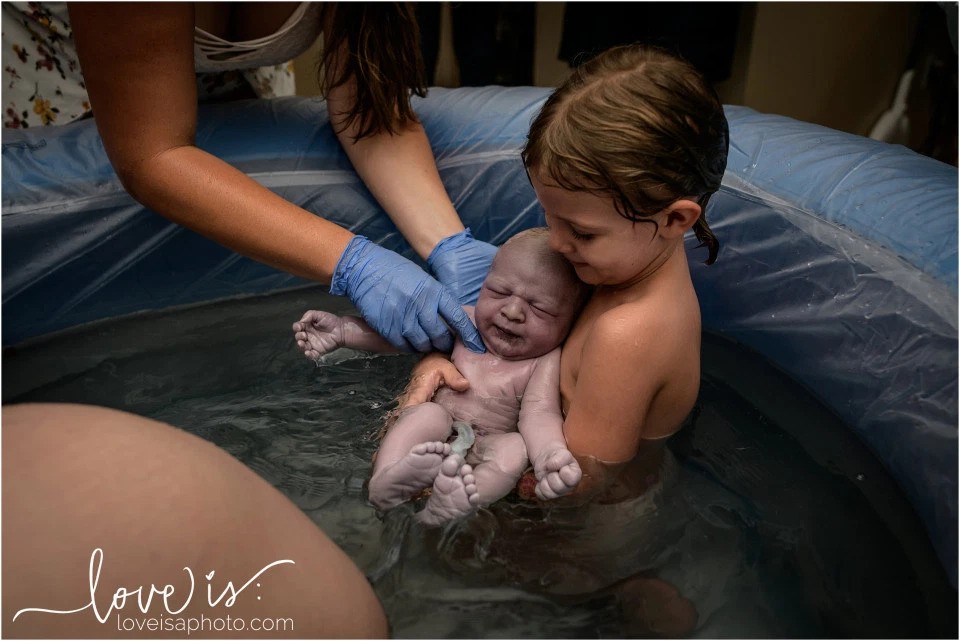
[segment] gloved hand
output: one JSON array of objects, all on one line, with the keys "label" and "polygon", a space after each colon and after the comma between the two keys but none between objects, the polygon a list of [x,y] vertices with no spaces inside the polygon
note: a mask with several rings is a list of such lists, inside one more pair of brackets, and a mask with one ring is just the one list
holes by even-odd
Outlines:
[{"label": "gloved hand", "polygon": [[333,295],[347,295],[360,312],[366,322],[398,349],[410,351],[452,351],[453,341],[450,328],[457,332],[467,347],[476,352],[484,352],[485,348],[477,330],[452,293],[412,262],[396,253],[380,247],[363,236],[355,236],[347,246],[336,265],[330,289]]},{"label": "gloved hand", "polygon": [[456,293],[461,303],[467,305],[475,305],[482,285],[488,273],[497,248],[491,244],[474,239],[469,228],[463,231],[441,240],[427,258],[428,265],[439,281]]}]

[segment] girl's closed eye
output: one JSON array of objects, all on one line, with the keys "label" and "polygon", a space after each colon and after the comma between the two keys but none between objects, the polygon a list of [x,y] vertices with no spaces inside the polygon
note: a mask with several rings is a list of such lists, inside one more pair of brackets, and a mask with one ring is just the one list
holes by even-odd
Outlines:
[{"label": "girl's closed eye", "polygon": [[594,238],[596,234],[578,232],[576,229],[571,228],[571,234],[574,239],[580,241],[588,241]]}]

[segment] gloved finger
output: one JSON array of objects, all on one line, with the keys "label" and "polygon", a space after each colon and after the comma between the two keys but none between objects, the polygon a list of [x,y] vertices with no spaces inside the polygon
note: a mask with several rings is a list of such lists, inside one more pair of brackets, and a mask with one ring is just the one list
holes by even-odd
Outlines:
[{"label": "gloved finger", "polygon": [[400,328],[400,333],[410,347],[411,351],[422,352],[427,352],[432,350],[434,335],[445,333],[449,336],[449,331],[437,317],[435,312],[431,314],[425,313],[424,309],[414,302],[415,306],[407,309]]},{"label": "gloved finger", "polygon": [[461,341],[472,351],[478,353],[485,353],[486,349],[478,331],[466,313],[455,299],[444,291],[441,295],[438,306],[438,311],[443,318],[460,337]]},{"label": "gloved finger", "polygon": [[[452,352],[454,339],[446,325],[444,323],[442,330],[432,335],[430,343],[433,350],[448,353]],[[430,345],[428,348],[420,351],[430,351]]]},{"label": "gloved finger", "polygon": [[408,339],[420,352],[439,351],[450,353],[453,348],[453,338],[449,328],[438,315],[436,310],[432,308],[418,310],[412,330],[416,330],[417,342],[409,335]]},{"label": "gloved finger", "polygon": [[431,351],[433,342],[432,338],[420,323],[414,323],[409,326],[404,326],[403,337],[409,346],[410,351],[423,352]]}]

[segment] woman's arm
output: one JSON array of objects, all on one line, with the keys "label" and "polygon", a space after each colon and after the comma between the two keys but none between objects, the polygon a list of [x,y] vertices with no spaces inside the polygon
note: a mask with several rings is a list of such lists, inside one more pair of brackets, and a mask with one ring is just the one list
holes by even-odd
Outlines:
[{"label": "woman's arm", "polygon": [[436,245],[443,239],[465,229],[443,186],[427,136],[421,124],[411,123],[397,135],[383,132],[354,141],[359,121],[344,129],[344,116],[352,106],[356,79],[351,79],[345,84],[330,90],[327,100],[331,123],[352,164],[364,183],[420,257],[426,259]]},{"label": "woman's arm", "polygon": [[286,201],[231,166],[194,146],[197,102],[193,54],[194,15],[192,3],[71,3],[69,10],[80,62],[99,131],[109,158],[125,188],[141,203],[166,217],[240,253],[293,274],[329,283],[338,260],[353,234]]},{"label": "woman's arm", "polygon": [[348,296],[375,329],[400,349],[452,349],[453,340],[445,321],[459,333],[467,345],[482,352],[480,337],[452,294],[413,263],[284,200],[227,163],[195,147],[197,101],[193,54],[194,12],[192,3],[71,3],[69,10],[79,57],[98,129],[110,160],[125,188],[140,202],[160,214],[246,256],[301,277],[332,284],[331,292]]},{"label": "woman's arm", "polygon": [[[356,103],[357,78],[350,76],[326,91],[329,118],[336,134],[357,173],[417,254],[428,261],[429,266],[439,280],[454,291],[462,304],[474,305],[496,250],[493,245],[474,239],[470,231],[465,229],[442,183],[429,141],[422,125],[415,121],[399,124],[395,133],[385,130],[357,139],[363,123],[360,118],[349,119]],[[348,55],[345,41],[336,54],[325,59],[333,68],[327,71],[334,79],[342,76],[341,61]]]}]

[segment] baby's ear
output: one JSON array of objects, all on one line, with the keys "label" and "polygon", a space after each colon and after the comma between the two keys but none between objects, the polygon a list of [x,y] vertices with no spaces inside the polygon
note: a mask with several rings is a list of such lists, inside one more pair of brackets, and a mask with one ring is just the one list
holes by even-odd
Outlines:
[{"label": "baby's ear", "polygon": [[665,220],[663,225],[661,225],[660,231],[666,238],[682,238],[685,233],[692,227],[699,218],[702,212],[702,207],[693,200],[685,199],[679,199],[670,205],[667,209]]}]

